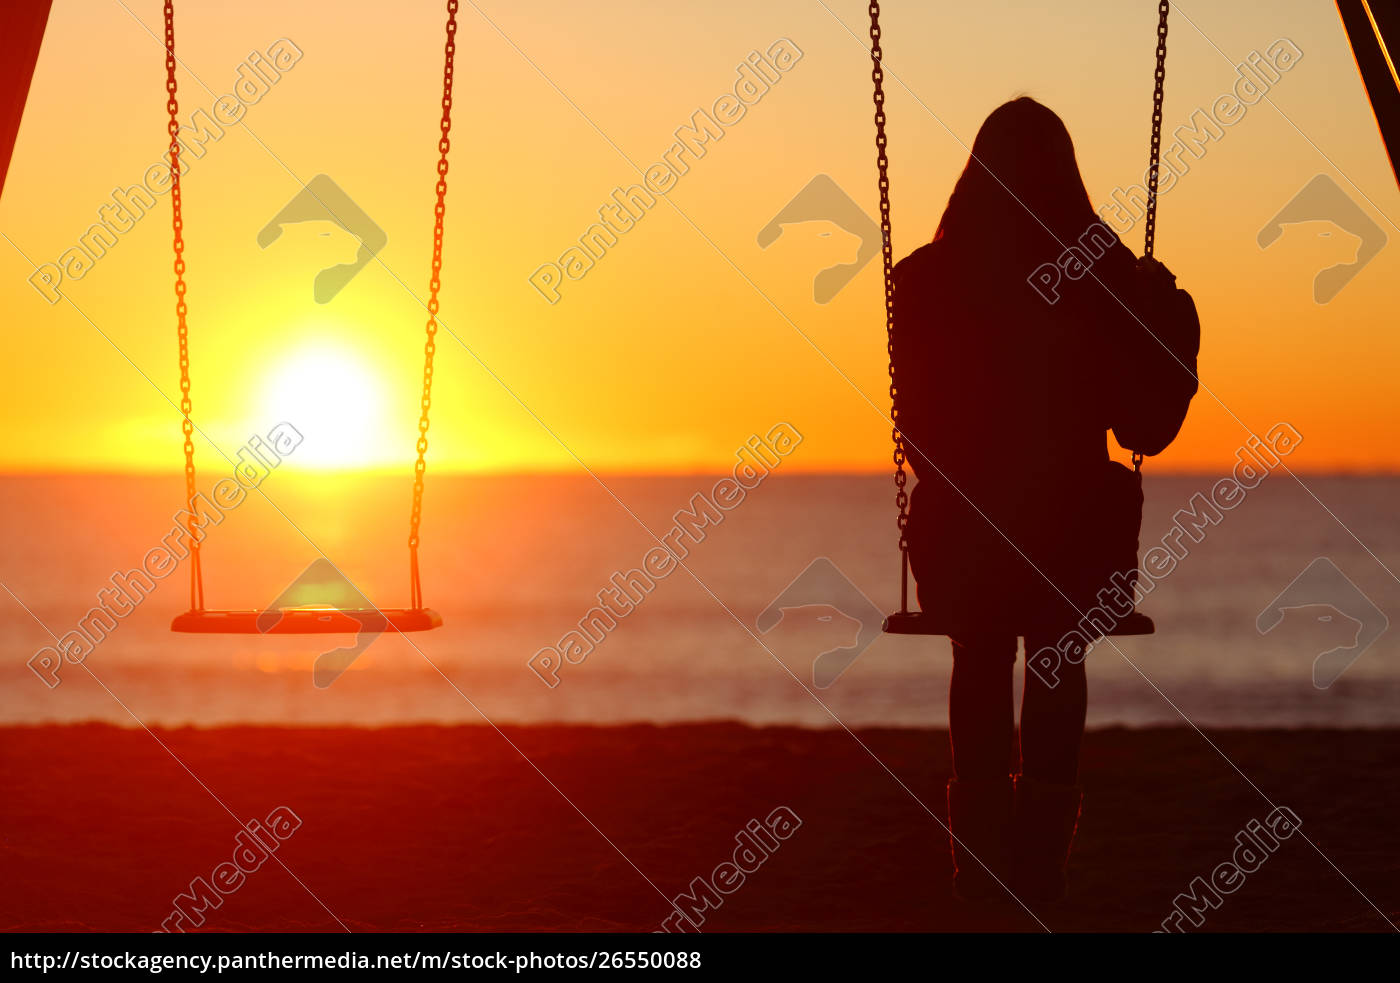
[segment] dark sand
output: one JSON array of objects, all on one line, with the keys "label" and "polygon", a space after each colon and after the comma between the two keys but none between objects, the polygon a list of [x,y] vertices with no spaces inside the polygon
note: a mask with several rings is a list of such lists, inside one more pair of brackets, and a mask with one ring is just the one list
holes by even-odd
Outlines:
[{"label": "dark sand", "polygon": [[[145,732],[96,725],[0,729],[4,797],[0,809],[0,924],[10,930],[155,930],[170,913],[174,897],[232,855],[239,826],[214,796],[245,821],[290,806],[304,823],[275,853],[301,882],[270,860],[208,916],[203,928],[218,931],[327,931],[354,930],[653,930],[670,913],[669,900],[730,856],[744,824],[787,805],[803,825],[704,922],[704,931],[943,931],[1041,929],[1026,911],[966,909],[950,895],[943,820],[948,758],[942,731],[864,730],[858,735],[907,787],[908,792],[844,732],[720,725],[521,728],[503,731],[540,771],[489,727],[404,727],[380,730],[235,728],[156,731],[198,781]],[[1085,753],[1086,808],[1073,865],[1073,901],[1035,911],[1049,930],[1151,931],[1171,912],[1176,895],[1231,855],[1237,830],[1271,812],[1264,796],[1297,812],[1303,826],[1207,918],[1201,930],[1386,930],[1400,919],[1400,851],[1396,848],[1400,733],[1389,731],[1223,731],[1209,734],[1259,792],[1192,731],[1162,729],[1093,731]]]}]

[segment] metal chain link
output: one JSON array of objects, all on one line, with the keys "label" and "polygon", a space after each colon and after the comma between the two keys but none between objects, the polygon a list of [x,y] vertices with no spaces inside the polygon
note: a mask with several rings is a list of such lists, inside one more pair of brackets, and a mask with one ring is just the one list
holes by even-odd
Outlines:
[{"label": "metal chain link", "polygon": [[1144,229],[1144,255],[1150,258],[1153,254],[1155,241],[1158,186],[1158,174],[1160,167],[1160,155],[1165,73],[1166,69],[1166,46],[1168,30],[1169,0],[1159,0],[1159,21],[1157,31],[1156,64],[1154,79],[1153,106],[1148,177],[1148,193]]},{"label": "metal chain link", "polygon": [[423,605],[418,554],[426,462],[427,440],[439,302],[438,296],[441,284],[442,253],[450,135],[455,44],[457,0],[448,0],[443,85],[441,131],[438,160],[433,248],[424,352],[425,357],[418,429],[417,454],[414,473],[413,494],[408,544],[410,553],[410,590],[412,607],[420,609]]},{"label": "metal chain link", "polygon": [[893,255],[892,251],[886,125],[884,106],[880,13],[879,0],[872,0],[869,6],[874,113],[876,137],[886,328],[892,429],[894,476],[898,514],[897,524],[902,562],[901,611],[907,611],[908,503],[905,442],[898,424],[898,392],[895,369]]},{"label": "metal chain link", "polygon": [[[1159,19],[1157,33],[1156,64],[1154,78],[1153,107],[1150,143],[1150,160],[1147,175],[1148,193],[1144,225],[1144,256],[1150,258],[1154,255],[1156,223],[1164,90],[1166,67],[1166,46],[1170,5],[1169,0],[1159,0]],[[1132,451],[1132,462],[1135,471],[1140,473],[1144,455],[1137,451]]]},{"label": "metal chain link", "polygon": [[203,610],[203,592],[199,545],[196,533],[197,521],[195,517],[196,479],[194,456],[193,433],[186,295],[182,207],[180,176],[180,155],[173,2],[167,0],[164,4],[168,130],[170,141],[168,154],[171,177],[172,220],[177,326],[179,357],[182,424],[187,506],[186,534],[190,557],[191,581],[191,610]]}]

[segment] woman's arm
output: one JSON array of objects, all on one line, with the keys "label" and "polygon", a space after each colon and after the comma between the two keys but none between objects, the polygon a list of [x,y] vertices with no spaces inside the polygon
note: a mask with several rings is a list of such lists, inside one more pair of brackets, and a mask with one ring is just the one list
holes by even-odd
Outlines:
[{"label": "woman's arm", "polygon": [[1180,432],[1191,400],[1198,389],[1197,364],[1201,327],[1192,297],[1176,285],[1176,278],[1168,268],[1153,258],[1142,258],[1123,283],[1125,310],[1119,305],[1124,317],[1115,390],[1118,394],[1111,424],[1116,439],[1123,447],[1149,456],[1161,453]]},{"label": "woman's arm", "polygon": [[928,384],[933,312],[930,284],[931,246],[925,245],[897,264],[894,273],[894,366],[899,385],[896,402],[899,428],[905,439],[908,460],[916,476],[922,479],[931,467],[918,449],[932,436],[931,419],[934,415],[931,388]]}]

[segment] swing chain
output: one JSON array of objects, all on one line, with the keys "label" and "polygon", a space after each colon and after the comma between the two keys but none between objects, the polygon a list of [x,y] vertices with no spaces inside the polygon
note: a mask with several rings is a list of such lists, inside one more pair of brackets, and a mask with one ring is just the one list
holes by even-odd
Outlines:
[{"label": "swing chain", "polygon": [[180,176],[180,152],[176,70],[173,0],[166,0],[164,6],[166,79],[169,145],[168,156],[171,178],[172,223],[178,344],[183,442],[187,512],[185,527],[191,565],[191,609],[203,610],[203,592],[195,501],[197,492],[194,456],[190,370],[186,294],[182,207]]},{"label": "swing chain", "polygon": [[430,409],[441,278],[445,207],[450,138],[456,21],[459,0],[447,0],[447,13],[442,105],[434,217],[433,247],[424,351],[424,367],[417,440],[409,539],[411,604],[414,609],[423,606],[418,556]]},{"label": "swing chain", "polygon": [[906,452],[904,440],[898,424],[898,392],[895,375],[894,306],[893,262],[890,209],[885,104],[883,77],[879,0],[872,0],[869,6],[873,91],[875,114],[878,177],[887,346],[892,428],[894,475],[898,513],[899,547],[903,558],[907,563],[908,543],[907,535],[908,509],[907,477],[905,472]]},{"label": "swing chain", "polygon": [[1154,79],[1153,107],[1150,146],[1150,159],[1148,173],[1148,197],[1144,225],[1144,256],[1153,257],[1155,241],[1158,185],[1165,76],[1166,72],[1166,49],[1170,0],[1160,0],[1157,33],[1156,62]]},{"label": "swing chain", "polygon": [[[1159,17],[1157,32],[1156,63],[1154,75],[1153,107],[1150,142],[1150,160],[1147,175],[1147,187],[1148,195],[1144,223],[1144,256],[1148,258],[1153,256],[1155,244],[1158,186],[1165,75],[1166,71],[1166,46],[1170,5],[1169,0],[1160,0],[1158,9]],[[1132,463],[1135,474],[1141,472],[1143,453],[1132,451]]]}]

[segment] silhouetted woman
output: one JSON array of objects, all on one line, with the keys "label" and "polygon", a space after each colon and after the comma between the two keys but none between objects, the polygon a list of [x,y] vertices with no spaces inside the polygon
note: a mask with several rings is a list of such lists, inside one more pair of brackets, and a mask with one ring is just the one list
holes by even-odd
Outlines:
[{"label": "silhouetted woman", "polygon": [[[1095,214],[1081,178],[1070,136],[1058,116],[1030,98],[1001,105],[985,121],[932,240],[895,268],[895,352],[899,421],[918,482],[911,499],[908,535],[921,608],[954,629],[949,711],[954,777],[947,787],[956,889],[966,899],[994,896],[1000,879],[1023,900],[1053,900],[1064,894],[1064,872],[1081,805],[1078,771],[1087,700],[1083,645],[1105,629],[1104,612],[1118,618],[1135,579],[1142,490],[1137,475],[1108,456],[1106,433],[1111,428],[1123,446],[1155,455],[1176,435],[1194,391],[1199,328],[1192,302],[1160,263],[1138,260]],[[1013,677],[1019,635],[1027,652],[1018,759],[1015,743]]]}]

